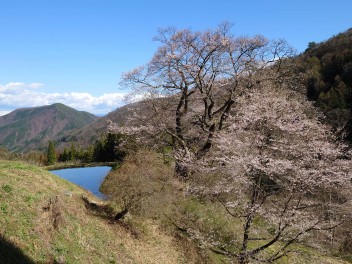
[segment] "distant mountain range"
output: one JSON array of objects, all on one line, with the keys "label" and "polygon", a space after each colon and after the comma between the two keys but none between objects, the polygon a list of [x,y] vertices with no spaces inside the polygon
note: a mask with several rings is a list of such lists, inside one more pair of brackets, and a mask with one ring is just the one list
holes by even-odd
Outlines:
[{"label": "distant mountain range", "polygon": [[56,103],[52,105],[39,107],[18,109],[6,115],[0,117],[0,146],[6,148],[11,151],[21,152],[33,149],[45,149],[49,140],[55,140],[63,137],[65,133],[78,129],[98,119],[99,118],[87,112],[78,111],[63,104]]}]

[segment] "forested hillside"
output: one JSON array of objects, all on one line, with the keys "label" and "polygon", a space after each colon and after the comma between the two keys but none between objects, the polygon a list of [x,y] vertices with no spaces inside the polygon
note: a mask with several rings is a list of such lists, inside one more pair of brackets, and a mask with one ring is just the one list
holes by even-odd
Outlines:
[{"label": "forested hillside", "polygon": [[49,140],[56,138],[62,138],[65,132],[79,128],[97,119],[97,117],[87,112],[78,111],[62,104],[54,104],[52,105],[39,107],[18,109],[4,116],[0,116],[0,145],[12,151],[21,152],[35,149],[36,150],[45,149]]},{"label": "forested hillside", "polygon": [[335,129],[344,133],[348,140],[352,142],[352,133],[351,135],[352,125],[351,111],[352,105],[352,28],[344,32],[339,34],[322,43],[310,42],[306,51],[298,59],[302,59],[305,71],[309,72],[309,77],[307,81],[307,96],[309,100],[316,101],[316,105],[323,111],[326,116],[327,120]]},{"label": "forested hillside", "polygon": [[[111,112],[105,116],[101,117],[86,125],[80,128],[71,131],[67,131],[64,135],[60,137],[56,138],[57,148],[61,149],[65,147],[69,147],[72,142],[79,146],[86,147],[90,145],[95,143],[102,135],[106,135],[108,131],[107,127],[111,121],[121,124],[126,124],[129,116],[134,115],[132,110],[136,106],[132,105],[127,105],[117,109]],[[136,104],[137,107],[143,104]],[[62,140],[63,136],[65,139],[64,141]]]}]

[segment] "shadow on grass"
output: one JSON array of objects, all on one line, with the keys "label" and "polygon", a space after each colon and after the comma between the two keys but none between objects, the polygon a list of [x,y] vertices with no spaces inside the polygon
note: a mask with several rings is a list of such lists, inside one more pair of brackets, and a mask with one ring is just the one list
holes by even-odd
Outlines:
[{"label": "shadow on grass", "polygon": [[17,247],[12,243],[0,235],[0,263],[3,264],[35,264],[35,262],[27,256]]}]

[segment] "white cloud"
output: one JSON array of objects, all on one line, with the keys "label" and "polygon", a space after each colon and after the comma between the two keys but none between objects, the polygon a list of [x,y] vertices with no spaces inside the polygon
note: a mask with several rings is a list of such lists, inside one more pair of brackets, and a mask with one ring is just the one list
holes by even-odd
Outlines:
[{"label": "white cloud", "polygon": [[37,89],[43,86],[43,84],[39,83],[33,83],[27,84],[20,82],[11,82],[5,85],[0,85],[0,95],[4,93],[7,94],[15,94],[22,91],[27,91],[35,89]]},{"label": "white cloud", "polygon": [[11,112],[9,111],[0,111],[0,116],[6,115],[7,114]]},{"label": "white cloud", "polygon": [[94,96],[89,93],[72,92],[68,93],[49,93],[39,92],[37,89],[44,85],[40,83],[32,83],[28,84],[19,82],[12,82],[5,85],[0,85],[0,108],[7,109],[13,108],[30,107],[48,105],[55,103],[62,103],[78,110],[87,111],[96,114],[105,114],[123,105],[126,93],[107,93],[97,97]]}]

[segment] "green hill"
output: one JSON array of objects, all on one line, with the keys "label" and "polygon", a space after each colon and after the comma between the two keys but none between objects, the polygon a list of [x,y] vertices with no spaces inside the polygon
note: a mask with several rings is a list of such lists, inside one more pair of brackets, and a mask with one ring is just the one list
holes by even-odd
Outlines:
[{"label": "green hill", "polygon": [[64,132],[79,128],[97,119],[97,117],[87,112],[79,111],[62,104],[57,103],[52,105],[39,107],[18,109],[4,116],[0,116],[0,146],[4,147],[12,151],[21,152],[32,149],[38,149],[47,147],[47,142],[55,138],[62,138]]}]

